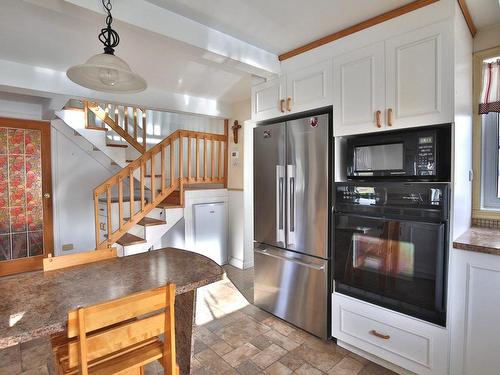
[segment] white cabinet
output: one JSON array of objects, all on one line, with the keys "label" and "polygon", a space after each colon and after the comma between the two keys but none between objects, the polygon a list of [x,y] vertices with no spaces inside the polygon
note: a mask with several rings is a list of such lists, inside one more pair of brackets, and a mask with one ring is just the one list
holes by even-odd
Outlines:
[{"label": "white cabinet", "polygon": [[280,77],[257,85],[252,87],[251,91],[252,117],[253,120],[262,120],[280,116],[285,113],[285,86],[286,82],[284,77]]},{"label": "white cabinet", "polygon": [[332,104],[332,66],[331,59],[323,62],[289,72],[279,78],[268,81],[252,87],[252,120],[258,121],[327,106]]},{"label": "white cabinet", "polygon": [[445,24],[435,24],[387,40],[385,45],[386,59],[386,110],[392,110],[392,126],[396,128],[417,126],[453,122],[453,80],[454,74],[453,41],[449,27]]},{"label": "white cabinet", "polygon": [[330,59],[326,61],[294,71],[287,74],[286,85],[287,101],[286,105],[287,113],[295,113],[322,107],[327,106],[332,104],[332,64]]},{"label": "white cabinet", "polygon": [[451,337],[451,365],[450,374],[457,375],[495,375],[499,373],[500,363],[499,347],[500,339],[500,325],[498,321],[500,314],[500,256],[477,253],[453,249],[451,255],[449,285],[451,305],[450,319]]},{"label": "white cabinet", "polygon": [[372,304],[349,297],[335,292],[332,297],[332,334],[337,340],[338,345],[357,351],[368,356],[373,356],[405,369],[412,371],[418,374],[448,374],[448,333],[446,329]]},{"label": "white cabinet", "polygon": [[453,54],[451,30],[448,24],[444,22],[435,24],[403,34],[345,54],[334,58],[333,62],[334,108],[334,135],[338,136],[365,133],[380,130],[388,130],[453,122],[454,109],[453,105]]},{"label": "white cabinet", "polygon": [[[385,89],[384,43],[380,42],[357,50],[334,59],[333,70],[334,91],[333,100],[334,135],[339,136],[360,133],[366,133],[382,129],[384,125]],[[377,127],[377,114],[379,122]]]}]

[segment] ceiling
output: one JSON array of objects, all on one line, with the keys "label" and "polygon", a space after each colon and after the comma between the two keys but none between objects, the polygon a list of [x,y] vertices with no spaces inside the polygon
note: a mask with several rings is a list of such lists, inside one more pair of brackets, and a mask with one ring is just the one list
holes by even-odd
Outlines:
[{"label": "ceiling", "polygon": [[[149,86],[182,94],[224,101],[229,103],[243,100],[249,97],[252,77],[247,73],[217,61],[205,50],[115,20],[113,27],[120,33],[120,44],[116,49],[116,54],[126,60],[133,69],[145,78]],[[68,67],[82,63],[91,56],[102,51],[102,45],[96,38],[103,25],[105,16],[67,4],[56,10],[17,0],[2,0],[0,15],[0,59],[61,71],[66,71]]]},{"label": "ceiling", "polygon": [[278,1],[266,0],[146,0],[157,5],[230,35],[278,55],[365,20],[409,3],[414,0],[350,0],[316,0],[312,1],[296,0]]},{"label": "ceiling", "polygon": [[492,26],[496,24],[500,24],[500,4],[499,0],[468,0],[467,5],[472,18],[475,25],[478,29],[486,28]]}]

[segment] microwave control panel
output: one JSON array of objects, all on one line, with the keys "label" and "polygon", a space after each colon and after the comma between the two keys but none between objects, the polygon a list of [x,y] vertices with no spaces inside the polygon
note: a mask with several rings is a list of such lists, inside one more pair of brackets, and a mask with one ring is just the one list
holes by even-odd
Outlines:
[{"label": "microwave control panel", "polygon": [[436,175],[436,152],[435,135],[428,135],[426,136],[418,136],[417,141],[416,167],[416,171],[418,176],[432,176]]}]

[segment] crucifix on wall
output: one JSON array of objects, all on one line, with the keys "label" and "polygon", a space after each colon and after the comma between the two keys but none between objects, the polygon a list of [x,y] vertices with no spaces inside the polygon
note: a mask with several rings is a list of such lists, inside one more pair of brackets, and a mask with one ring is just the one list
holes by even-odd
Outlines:
[{"label": "crucifix on wall", "polygon": [[238,130],[242,127],[238,122],[238,120],[235,120],[234,123],[234,125],[232,126],[234,142],[236,145],[238,142]]}]

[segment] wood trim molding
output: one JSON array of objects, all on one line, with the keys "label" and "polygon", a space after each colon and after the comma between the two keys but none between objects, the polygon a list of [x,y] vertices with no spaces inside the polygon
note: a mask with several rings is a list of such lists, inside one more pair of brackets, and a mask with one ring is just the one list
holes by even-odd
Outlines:
[{"label": "wood trim molding", "polygon": [[278,56],[279,60],[282,61],[311,50],[331,42],[345,37],[352,34],[376,25],[410,12],[434,3],[440,0],[417,0],[408,4],[384,13],[329,35],[292,50]]},{"label": "wood trim molding", "polygon": [[468,27],[472,36],[473,37],[474,37],[477,31],[477,29],[473,21],[468,9],[466,2],[466,0],[457,0]]}]

